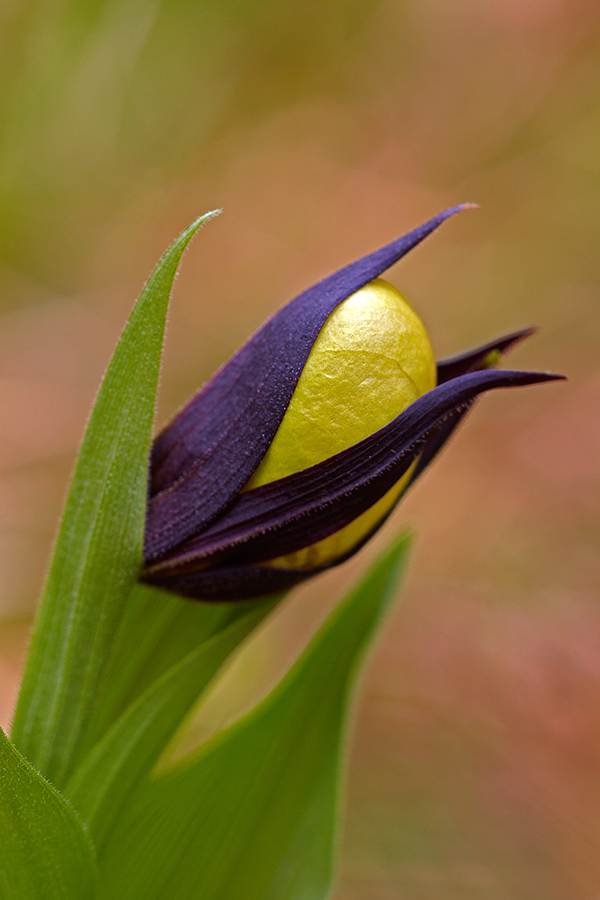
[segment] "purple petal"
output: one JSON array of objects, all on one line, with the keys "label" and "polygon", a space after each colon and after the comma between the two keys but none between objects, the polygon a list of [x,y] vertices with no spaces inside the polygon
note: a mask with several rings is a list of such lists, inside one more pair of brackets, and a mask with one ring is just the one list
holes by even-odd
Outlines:
[{"label": "purple petal", "polygon": [[270,319],[191,401],[155,441],[151,457],[150,498],[145,537],[145,559],[152,560],[164,555],[173,547],[197,532],[221,512],[243,487],[259,464],[275,435],[314,342],[326,319],[339,303],[390,267],[452,215],[470,205],[464,204],[449,209],[395,241],[332,274],[291,301]]},{"label": "purple petal", "polygon": [[342,528],[371,506],[391,488],[407,470],[448,416],[459,414],[483,392],[494,388],[520,386],[559,379],[563,376],[539,373],[486,370],[466,374],[443,384],[418,399],[388,425],[359,443],[321,463],[290,476],[238,495],[223,515],[146,572],[143,578],[157,584],[175,568],[183,574],[206,565],[228,565],[253,564],[289,553],[322,539]]}]

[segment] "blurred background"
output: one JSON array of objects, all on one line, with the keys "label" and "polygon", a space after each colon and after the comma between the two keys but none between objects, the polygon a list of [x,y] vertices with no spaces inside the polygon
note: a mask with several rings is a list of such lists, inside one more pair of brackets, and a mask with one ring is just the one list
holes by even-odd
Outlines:
[{"label": "blurred background", "polygon": [[237,665],[245,670],[243,695],[225,684],[196,724],[200,733],[233,714],[272,681],[331,603],[396,531],[409,524],[416,534],[408,584],[369,668],[356,715],[337,900],[468,898],[475,900],[596,900],[600,895],[600,586],[599,538],[600,378],[600,5],[594,0],[301,0],[294,4],[253,0],[1,0],[0,16],[0,725],[8,725],[29,626],[72,463],[99,380],[135,298],[166,245],[198,214],[222,206],[225,214],[205,227],[186,256],[173,298],[158,417],[161,423],[283,302],[326,274],[458,202],[477,201],[482,209],[456,217],[387,274],[420,311],[439,357],[532,323],[542,330],[510,358],[515,366],[567,373],[570,382],[487,396],[374,543],[346,566],[296,591]]}]

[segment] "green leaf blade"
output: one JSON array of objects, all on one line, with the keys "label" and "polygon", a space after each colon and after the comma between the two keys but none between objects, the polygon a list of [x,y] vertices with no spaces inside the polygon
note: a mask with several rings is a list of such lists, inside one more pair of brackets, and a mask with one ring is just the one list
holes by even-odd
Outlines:
[{"label": "green leaf blade", "polygon": [[199,227],[215,213],[209,213],[192,224],[169,248],[146,285],[120,339],[97,396],[75,468],[32,641],[12,729],[13,740],[26,757],[54,784],[63,784],[76,763],[79,743],[85,738],[85,730],[120,617],[141,566],[147,483],[147,468],[165,322],[171,287],[183,252]]},{"label": "green leaf blade", "polygon": [[103,900],[157,900],[168,895],[171,900],[187,900],[198,895],[208,900],[317,900],[328,896],[332,883],[341,768],[349,702],[358,669],[377,626],[395,592],[407,545],[404,539],[376,565],[360,587],[338,607],[279,686],[247,716],[209,742],[194,760],[160,776],[141,790],[115,828],[101,863]]},{"label": "green leaf blade", "polygon": [[239,603],[197,603],[186,600],[155,587],[138,583],[130,595],[113,644],[110,658],[105,670],[94,709],[93,721],[88,727],[79,758],[82,759],[135,700],[168,671],[213,636],[254,609],[263,609],[265,602],[272,606],[272,598],[264,598],[258,601]]},{"label": "green leaf blade", "polygon": [[96,895],[96,864],[91,842],[75,812],[61,796],[21,755],[0,729],[0,897],[4,900],[72,900],[77,897],[92,900]]},{"label": "green leaf blade", "polygon": [[86,822],[99,855],[103,845],[137,785],[149,774],[187,712],[228,657],[271,610],[275,600],[251,610],[215,635],[202,643],[165,673],[136,700],[96,745],[65,786],[65,794]]}]

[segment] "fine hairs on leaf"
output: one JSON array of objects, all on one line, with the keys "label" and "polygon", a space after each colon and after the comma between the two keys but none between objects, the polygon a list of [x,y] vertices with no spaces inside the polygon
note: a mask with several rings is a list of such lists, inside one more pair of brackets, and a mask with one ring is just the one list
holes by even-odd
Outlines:
[{"label": "fine hairs on leaf", "polygon": [[148,457],[168,300],[176,271],[184,250],[199,227],[216,213],[207,213],[184,231],[163,257],[145,287],[125,329],[104,378],[89,421],[74,472],[32,640],[12,728],[12,740],[30,762],[60,789],[73,770],[91,717],[97,691],[126,602],[139,573],[142,554],[146,502]]},{"label": "fine hairs on leaf", "polygon": [[68,900],[76,898],[91,900],[96,896],[96,864],[94,851],[85,826],[74,810],[54,788],[23,758],[0,729],[0,897],[4,900]]}]

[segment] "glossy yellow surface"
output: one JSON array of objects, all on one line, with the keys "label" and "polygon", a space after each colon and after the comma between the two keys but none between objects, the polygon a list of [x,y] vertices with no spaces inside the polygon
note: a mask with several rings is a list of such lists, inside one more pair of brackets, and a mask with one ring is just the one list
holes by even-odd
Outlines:
[{"label": "glossy yellow surface", "polygon": [[[377,279],[346,299],[327,319],[313,347],[276,436],[262,462],[247,485],[247,489],[268,483],[316,464],[357,443],[390,422],[417,398],[434,387],[436,382],[436,364],[428,336],[420,319],[397,289],[381,279]],[[287,556],[271,560],[268,564],[277,567],[313,568],[331,563],[352,550],[376,525],[392,507],[408,479],[408,474],[372,507],[340,531],[317,543]]]}]

